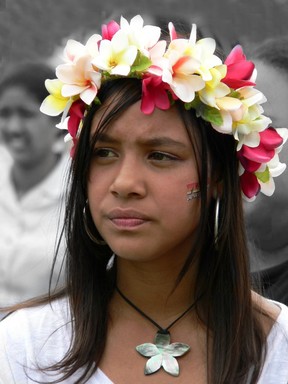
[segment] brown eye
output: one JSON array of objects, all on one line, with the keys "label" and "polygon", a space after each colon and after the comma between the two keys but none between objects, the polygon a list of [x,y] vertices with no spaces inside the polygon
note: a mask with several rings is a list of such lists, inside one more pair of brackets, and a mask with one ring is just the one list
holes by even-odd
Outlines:
[{"label": "brown eye", "polygon": [[110,149],[104,148],[97,148],[96,150],[95,148],[94,155],[95,157],[104,158],[109,158],[114,157],[116,156],[115,152]]},{"label": "brown eye", "polygon": [[149,155],[149,159],[157,161],[172,161],[177,160],[177,157],[174,156],[170,154],[168,154],[164,152],[154,152]]}]

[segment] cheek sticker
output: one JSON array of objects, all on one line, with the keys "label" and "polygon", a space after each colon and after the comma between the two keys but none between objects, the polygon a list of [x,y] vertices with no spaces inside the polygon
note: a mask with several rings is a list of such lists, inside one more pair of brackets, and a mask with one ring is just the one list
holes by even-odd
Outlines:
[{"label": "cheek sticker", "polygon": [[189,201],[193,199],[199,198],[200,196],[200,191],[199,184],[198,182],[195,182],[187,184],[187,201]]}]

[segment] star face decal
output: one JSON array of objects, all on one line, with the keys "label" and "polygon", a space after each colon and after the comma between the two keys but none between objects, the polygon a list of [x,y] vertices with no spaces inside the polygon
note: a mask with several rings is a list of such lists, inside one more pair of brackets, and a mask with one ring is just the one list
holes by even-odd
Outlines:
[{"label": "star face decal", "polygon": [[161,367],[169,374],[173,376],[179,376],[180,371],[178,362],[175,358],[182,356],[190,350],[190,346],[186,344],[177,342],[170,344],[170,333],[161,333],[159,330],[156,335],[153,343],[145,343],[140,345],[135,348],[142,356],[150,358],[149,359],[146,364],[144,371],[145,375],[149,375],[154,373],[158,371]]}]

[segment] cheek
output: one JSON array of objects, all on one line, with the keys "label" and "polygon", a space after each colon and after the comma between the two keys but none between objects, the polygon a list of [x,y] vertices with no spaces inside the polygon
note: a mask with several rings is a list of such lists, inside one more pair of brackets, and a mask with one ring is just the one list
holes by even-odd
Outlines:
[{"label": "cheek", "polygon": [[91,177],[89,177],[87,185],[87,196],[89,203],[90,210],[92,214],[93,219],[96,219],[97,215],[98,212],[99,214],[99,208],[104,200],[107,198],[109,191],[109,187],[107,183],[99,182],[99,177],[98,179],[95,175]]},{"label": "cheek", "polygon": [[164,212],[171,217],[171,220],[175,221],[175,217],[180,217],[187,222],[196,220],[197,221],[199,217],[200,200],[199,193],[199,185],[197,181],[192,183],[190,182],[186,184],[184,183],[180,185],[175,185],[162,191],[159,197],[158,203],[160,207],[161,205]]}]

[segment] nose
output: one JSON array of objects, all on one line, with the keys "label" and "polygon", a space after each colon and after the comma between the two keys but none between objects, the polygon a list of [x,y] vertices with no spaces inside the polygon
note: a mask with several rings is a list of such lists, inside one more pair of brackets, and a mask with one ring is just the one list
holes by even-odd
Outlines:
[{"label": "nose", "polygon": [[122,160],[121,164],[119,166],[118,172],[113,182],[110,187],[110,191],[115,197],[127,199],[128,198],[137,198],[139,199],[145,197],[147,192],[144,170],[139,161],[134,158],[128,157]]}]

